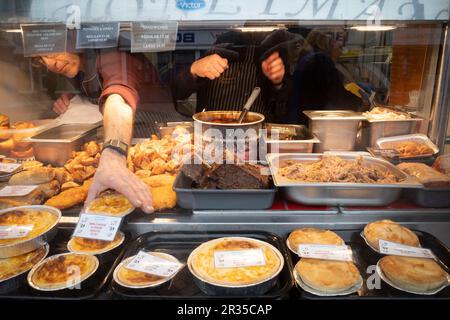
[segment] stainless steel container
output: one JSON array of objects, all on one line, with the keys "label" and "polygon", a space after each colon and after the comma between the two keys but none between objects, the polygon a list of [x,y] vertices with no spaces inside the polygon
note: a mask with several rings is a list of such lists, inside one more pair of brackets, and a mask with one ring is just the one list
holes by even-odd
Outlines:
[{"label": "stainless steel container", "polygon": [[407,134],[409,135],[394,136],[381,138],[376,141],[375,147],[381,149],[395,149],[400,143],[409,142],[414,142],[418,144],[426,146],[432,150],[432,153],[424,155],[420,155],[407,157],[400,157],[400,159],[407,158],[422,158],[431,156],[435,155],[439,153],[439,148],[424,134]]},{"label": "stainless steel container", "polygon": [[396,119],[388,120],[383,120],[364,118],[368,121],[363,122],[361,133],[362,145],[364,147],[376,147],[376,141],[381,138],[415,133],[419,130],[421,123],[424,119],[412,115],[411,119],[394,120]]},{"label": "stainless steel container", "polygon": [[280,265],[276,272],[269,278],[255,284],[234,286],[215,283],[202,278],[201,276],[197,275],[192,265],[192,260],[199,250],[201,250],[204,245],[223,240],[223,238],[214,239],[203,244],[196,248],[188,257],[187,265],[191,273],[196,284],[205,294],[209,295],[232,296],[262,296],[273,287],[276,282],[278,276],[284,267],[284,259],[279,250],[270,244],[259,240],[242,237],[230,237],[226,239],[246,240],[245,241],[251,240],[269,246],[275,253],[278,257],[280,261]]},{"label": "stainless steel container", "polygon": [[361,121],[365,119],[361,113],[345,110],[337,110],[329,111],[326,110],[322,111],[304,111],[304,113],[309,119],[309,127],[313,135],[314,135],[321,141],[314,146],[314,152],[319,153],[326,151],[351,151],[355,149],[357,138],[358,128]]},{"label": "stainless steel container", "polygon": [[[315,144],[320,143],[320,141],[317,137],[310,133],[306,127],[302,125],[274,124],[266,124],[266,132],[263,136],[263,140],[266,144],[266,153],[312,153]],[[290,135],[294,138],[288,139],[282,139],[286,135]],[[274,139],[274,132],[278,133],[278,139]]]},{"label": "stainless steel container", "polygon": [[32,239],[30,239],[13,244],[8,245],[0,246],[0,259],[12,257],[27,253],[35,250],[49,242],[53,239],[57,232],[57,226],[59,221],[61,217],[61,211],[53,207],[41,205],[32,205],[30,206],[24,206],[16,207],[0,210],[0,215],[4,214],[11,211],[18,210],[34,210],[47,211],[56,216],[57,218],[54,224],[45,232],[39,235]]},{"label": "stainless steel container", "polygon": [[63,166],[68,159],[70,158],[73,151],[78,151],[85,142],[95,139],[97,130],[100,126],[100,124],[64,124],[52,128],[25,140],[33,143],[35,159],[39,161],[57,166]]},{"label": "stainless steel container", "polygon": [[[320,160],[323,154],[269,154],[267,158],[273,177],[276,186],[282,187],[285,197],[289,200],[310,205],[347,205],[384,206],[398,199],[403,188],[421,188],[421,184],[411,177],[407,175],[393,165],[386,161],[362,155],[363,163],[377,167],[382,170],[388,170],[402,181],[394,184],[345,183],[321,182],[297,182],[286,178],[278,174],[280,164],[287,160],[291,160],[303,162],[315,162]],[[355,160],[359,155],[345,155],[343,154],[339,156],[345,160]]]}]

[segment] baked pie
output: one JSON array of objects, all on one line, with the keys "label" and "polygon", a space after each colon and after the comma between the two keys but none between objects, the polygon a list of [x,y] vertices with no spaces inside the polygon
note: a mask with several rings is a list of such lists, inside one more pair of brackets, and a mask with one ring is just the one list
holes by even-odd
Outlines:
[{"label": "baked pie", "polygon": [[133,206],[129,200],[123,195],[114,192],[110,192],[102,195],[98,198],[89,203],[87,208],[87,212],[92,213],[104,214],[116,216],[121,216],[125,215],[129,213],[133,210]]},{"label": "baked pie", "polygon": [[410,246],[419,247],[420,243],[418,238],[416,234],[407,228],[402,226],[394,221],[388,220],[381,220],[367,224],[365,228],[363,233],[365,238],[370,245],[375,248],[379,250],[379,240],[383,240],[401,244]]},{"label": "baked pie", "polygon": [[0,239],[0,246],[10,245],[20,243],[34,238],[39,236],[43,234],[53,227],[58,221],[58,217],[50,212],[42,209],[37,210],[25,209],[12,209],[12,210],[2,214],[0,214],[0,226],[33,226],[29,233],[24,237],[18,238],[4,239]]},{"label": "baked pie", "polygon": [[13,257],[4,259],[0,259],[0,282],[4,281],[19,275],[31,269],[35,265],[44,259],[48,253],[48,245],[45,245],[34,251],[28,253]]},{"label": "baked pie", "polygon": [[28,276],[28,281],[31,286],[36,289],[46,291],[54,291],[68,288],[76,285],[87,279],[89,277],[95,272],[99,264],[98,259],[92,255],[72,253],[66,253],[47,258],[32,269]]},{"label": "baked pie", "polygon": [[325,230],[316,228],[303,228],[301,229],[297,229],[291,232],[287,240],[288,246],[292,251],[297,252],[298,248],[300,244],[310,244],[333,245],[344,245],[345,241],[334,232],[329,230]]},{"label": "baked pie", "polygon": [[[216,239],[205,243],[201,245],[192,252],[188,260],[189,267],[196,277],[203,281],[211,283],[220,286],[245,286],[257,284],[273,278],[281,271],[284,263],[281,253],[274,247],[264,242],[248,238],[233,237]],[[222,251],[231,251],[248,250],[251,249],[261,249],[265,259],[265,265],[259,266],[234,267],[226,268],[217,268],[215,265],[215,252]]]},{"label": "baked pie", "polygon": [[108,241],[93,239],[78,237],[72,237],[68,243],[67,247],[69,251],[77,253],[96,254],[101,254],[111,250],[119,246],[123,243],[124,239],[124,235],[122,232],[118,232],[115,237],[113,241]]},{"label": "baked pie", "polygon": [[437,262],[431,259],[397,256],[385,256],[378,263],[379,267],[389,281],[396,286],[405,290],[420,293],[426,293],[437,289],[443,286],[448,281],[446,272],[441,268]]},{"label": "baked pie", "polygon": [[323,260],[319,259],[302,258],[295,267],[295,271],[297,274],[306,285],[318,291],[328,294],[338,294],[356,286],[362,282],[362,278],[358,269],[354,263],[346,261]]},{"label": "baked pie", "polygon": [[[114,274],[114,278],[116,282],[123,286],[131,288],[140,288],[151,287],[159,285],[171,279],[174,276],[168,277],[164,277],[134,270],[127,268],[127,265],[136,257],[133,256],[126,259],[115,269]],[[152,255],[155,255],[173,262],[180,263],[175,257],[164,253],[156,252],[151,252]]]}]

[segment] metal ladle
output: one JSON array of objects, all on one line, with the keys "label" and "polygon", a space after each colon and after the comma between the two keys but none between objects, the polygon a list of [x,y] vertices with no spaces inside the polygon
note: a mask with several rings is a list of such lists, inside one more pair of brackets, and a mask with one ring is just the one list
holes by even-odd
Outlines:
[{"label": "metal ladle", "polygon": [[260,93],[261,89],[260,87],[255,87],[252,92],[250,96],[246,102],[242,110],[238,120],[238,123],[242,123],[245,117],[249,111],[251,107]]}]

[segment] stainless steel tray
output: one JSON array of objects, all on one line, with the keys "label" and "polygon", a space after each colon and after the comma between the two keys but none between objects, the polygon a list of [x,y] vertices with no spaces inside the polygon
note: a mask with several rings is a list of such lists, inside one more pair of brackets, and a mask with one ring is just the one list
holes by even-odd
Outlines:
[{"label": "stainless steel tray", "polygon": [[62,214],[60,210],[53,207],[42,205],[33,205],[29,206],[24,206],[16,207],[0,210],[0,215],[4,214],[11,211],[24,209],[29,210],[45,210],[51,213],[57,217],[57,219],[53,225],[45,232],[39,235],[34,238],[23,241],[13,244],[8,245],[0,246],[0,259],[12,257],[27,253],[35,250],[49,242],[53,239],[56,234],[57,230],[57,226]]},{"label": "stainless steel tray", "polygon": [[[316,183],[312,182],[297,182],[278,175],[279,164],[287,160],[311,162],[319,161],[324,154],[268,154],[267,159],[271,171],[275,185],[282,188],[285,196],[288,200],[302,203],[310,205],[351,205],[380,206],[386,205],[398,199],[403,188],[421,188],[421,184],[414,179],[404,173],[393,165],[386,161],[366,156],[362,156],[364,163],[376,166],[383,170],[388,170],[402,180],[398,183],[392,184],[345,183],[325,182]],[[350,155],[341,154],[340,157],[345,160],[355,160],[359,155]]]},{"label": "stainless steel tray", "polygon": [[403,157],[399,157],[400,160],[405,159],[417,159],[428,158],[439,153],[439,148],[424,134],[407,134],[409,135],[404,135],[388,137],[381,138],[377,139],[375,146],[380,149],[396,149],[395,145],[405,142],[415,142],[424,145],[428,147],[432,150],[431,154],[418,155],[414,156]]},{"label": "stainless steel tray", "polygon": [[[320,141],[315,135],[311,134],[305,126],[301,125],[270,124],[266,124],[266,135],[262,136],[264,141],[266,145],[267,153],[290,153],[294,152],[309,153],[313,152],[314,144],[320,143]],[[299,137],[298,139],[287,140],[285,139],[273,139],[269,134],[269,130],[278,129],[278,127],[280,131],[285,131],[292,132],[292,134]]]}]

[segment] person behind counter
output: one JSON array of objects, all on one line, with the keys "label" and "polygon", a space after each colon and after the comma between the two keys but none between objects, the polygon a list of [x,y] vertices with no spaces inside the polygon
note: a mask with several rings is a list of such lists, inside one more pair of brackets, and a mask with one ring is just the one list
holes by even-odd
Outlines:
[{"label": "person behind counter", "polygon": [[319,29],[314,29],[307,35],[306,40],[310,46],[310,49],[302,51],[293,75],[292,86],[292,92],[288,102],[286,117],[282,121],[286,123],[307,124],[308,119],[301,111],[310,110],[359,110],[362,106],[362,100],[344,88],[343,76],[336,67],[337,60],[342,53],[344,38],[342,34],[338,34],[324,32]]},{"label": "person behind counter", "polygon": [[224,34],[218,38],[213,48],[203,57],[195,61],[187,68],[182,69],[176,74],[172,86],[175,101],[185,99],[197,91],[197,105],[196,112],[201,112],[205,107],[208,111],[221,110],[240,111],[255,86],[259,86],[263,89],[252,107],[252,111],[264,114],[267,121],[277,121],[277,110],[287,103],[285,99],[288,95],[289,83],[286,67],[290,49],[299,38],[283,30],[279,30],[270,34],[263,32],[247,32],[231,31]]},{"label": "person behind counter", "polygon": [[[81,55],[68,52],[35,57],[34,61],[45,65],[49,71],[64,75],[76,83],[88,98],[99,105],[103,112],[104,132],[104,148],[101,155],[100,162],[89,191],[86,203],[90,202],[103,191],[109,188],[116,190],[124,195],[137,207],[148,213],[153,212],[151,196],[145,184],[127,169],[126,163],[127,157],[127,148],[131,144],[134,114],[139,100],[139,87],[142,75],[148,75],[152,70],[146,73],[143,61],[140,57],[112,49],[95,52],[87,52]],[[57,109],[63,111],[67,102],[68,96],[61,97]]]}]

